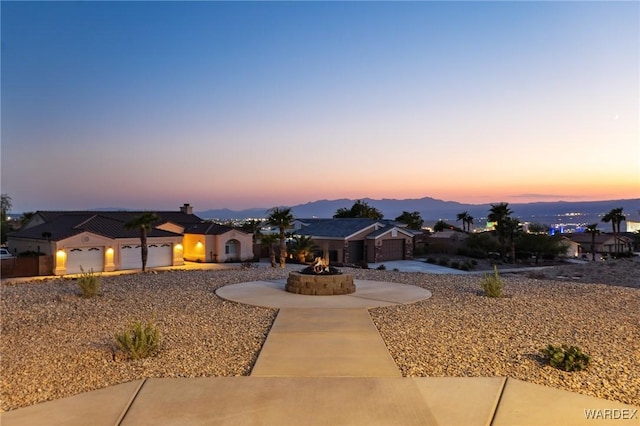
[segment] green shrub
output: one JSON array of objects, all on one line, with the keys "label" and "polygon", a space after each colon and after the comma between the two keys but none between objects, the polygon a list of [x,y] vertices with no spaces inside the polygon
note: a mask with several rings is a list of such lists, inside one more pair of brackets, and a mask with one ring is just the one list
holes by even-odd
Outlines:
[{"label": "green shrub", "polygon": [[99,277],[94,273],[92,269],[86,272],[81,266],[81,274],[78,280],[78,285],[80,288],[82,297],[89,298],[96,296],[98,294],[100,286]]},{"label": "green shrub", "polygon": [[121,332],[116,334],[115,337],[118,348],[128,355],[130,358],[135,359],[145,358],[150,356],[156,354],[159,348],[159,343],[160,333],[154,321],[148,321],[144,323],[141,321],[135,321]]},{"label": "green shrub", "polygon": [[498,270],[496,266],[494,266],[494,273],[485,275],[481,282],[481,286],[485,293],[489,297],[498,297],[498,298],[503,296],[503,283],[499,275]]},{"label": "green shrub", "polygon": [[554,367],[568,372],[585,370],[590,363],[591,357],[583,352],[579,347],[563,344],[560,346],[556,346],[549,344],[547,348],[541,349],[540,352],[549,359],[549,364]]},{"label": "green shrub", "polygon": [[446,258],[441,258],[438,260],[438,264],[441,266],[448,266],[449,262],[449,259],[445,257]]}]

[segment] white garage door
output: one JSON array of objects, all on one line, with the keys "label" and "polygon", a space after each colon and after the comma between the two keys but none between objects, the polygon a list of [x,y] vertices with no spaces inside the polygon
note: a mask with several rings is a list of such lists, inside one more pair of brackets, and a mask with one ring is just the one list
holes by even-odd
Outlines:
[{"label": "white garage door", "polygon": [[148,246],[149,251],[148,256],[147,266],[149,267],[172,266],[173,262],[172,249],[171,244],[153,244]]},{"label": "white garage door", "polygon": [[102,272],[104,269],[104,247],[84,247],[82,248],[74,248],[69,250],[68,253],[66,269],[66,273],[69,274],[81,273],[81,268],[86,272],[93,270],[93,272]]},{"label": "white garage door", "polygon": [[[171,244],[148,244],[147,268],[163,266],[171,266],[173,262]],[[138,244],[132,244],[130,245],[123,245],[120,250],[121,256],[121,269],[142,269],[141,252],[141,246]]]}]

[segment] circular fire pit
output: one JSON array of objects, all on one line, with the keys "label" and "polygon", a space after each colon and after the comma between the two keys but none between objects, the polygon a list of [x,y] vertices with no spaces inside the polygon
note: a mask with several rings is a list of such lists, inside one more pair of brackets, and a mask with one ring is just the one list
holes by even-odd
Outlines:
[{"label": "circular fire pit", "polygon": [[305,295],[341,295],[354,293],[356,290],[352,275],[348,274],[326,275],[320,275],[307,274],[300,272],[290,272],[285,289],[287,292]]},{"label": "circular fire pit", "polygon": [[310,266],[299,272],[290,272],[285,289],[287,292],[305,295],[341,295],[354,293],[356,289],[352,275],[348,274],[344,274],[335,268],[328,266],[328,262],[324,263],[321,258],[316,258],[316,261]]}]

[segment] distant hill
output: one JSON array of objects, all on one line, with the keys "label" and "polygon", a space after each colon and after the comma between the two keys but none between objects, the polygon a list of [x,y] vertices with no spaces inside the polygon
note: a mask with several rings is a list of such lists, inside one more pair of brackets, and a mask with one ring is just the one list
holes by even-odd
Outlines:
[{"label": "distant hill", "polygon": [[[513,216],[525,221],[532,221],[544,223],[550,223],[560,216],[576,212],[586,215],[579,221],[590,222],[599,221],[598,216],[620,206],[631,220],[640,217],[640,199],[620,200],[569,202],[564,201],[550,202],[522,203],[509,203],[509,207],[514,212]],[[367,198],[361,199],[381,211],[386,219],[393,219],[406,211],[412,212],[417,211],[427,223],[436,221],[440,219],[454,223],[457,214],[466,211],[478,221],[487,216],[491,204],[468,204],[425,197],[418,199],[373,199]],[[338,199],[336,200],[320,200],[294,206],[290,206],[294,217],[303,218],[331,218],[339,208],[350,208],[356,200],[352,199]],[[256,208],[245,210],[214,209],[195,213],[200,217],[214,219],[229,219],[260,218],[265,217],[269,208]]]}]

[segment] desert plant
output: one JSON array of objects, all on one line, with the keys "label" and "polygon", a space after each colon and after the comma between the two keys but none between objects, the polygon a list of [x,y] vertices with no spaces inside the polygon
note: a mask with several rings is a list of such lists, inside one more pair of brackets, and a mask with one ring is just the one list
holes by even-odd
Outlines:
[{"label": "desert plant", "polygon": [[563,344],[560,346],[555,346],[550,344],[545,348],[541,349],[540,352],[549,359],[549,364],[554,367],[568,372],[585,370],[590,363],[591,357],[587,354],[583,353],[579,347],[575,346],[570,346]]},{"label": "desert plant", "polygon": [[456,261],[452,261],[451,263],[451,267],[455,269],[459,269],[460,267],[460,262]]},{"label": "desert plant", "polygon": [[78,285],[81,291],[82,297],[89,298],[96,296],[98,294],[100,285],[99,277],[94,273],[93,269],[86,271],[81,267],[81,274],[78,280]]},{"label": "desert plant", "polygon": [[386,270],[386,266],[383,264],[380,265],[375,269],[380,270]]},{"label": "desert plant", "polygon": [[358,266],[362,269],[369,269],[369,265],[367,261],[366,260],[362,260],[358,262]]},{"label": "desert plant", "polygon": [[503,284],[502,280],[499,275],[498,270],[496,266],[494,266],[494,273],[485,275],[481,282],[481,286],[485,293],[489,297],[498,297],[498,298],[503,296]]},{"label": "desert plant", "polygon": [[438,264],[441,266],[448,266],[449,262],[449,259],[445,257],[438,259]]},{"label": "desert plant", "polygon": [[159,346],[160,333],[154,321],[150,320],[145,323],[141,321],[136,321],[132,323],[120,333],[116,333],[115,337],[118,348],[128,355],[131,359],[139,359],[148,357],[157,353]]},{"label": "desert plant", "polygon": [[437,261],[434,257],[428,257],[426,260],[427,264],[428,263],[434,264],[438,262]]}]

